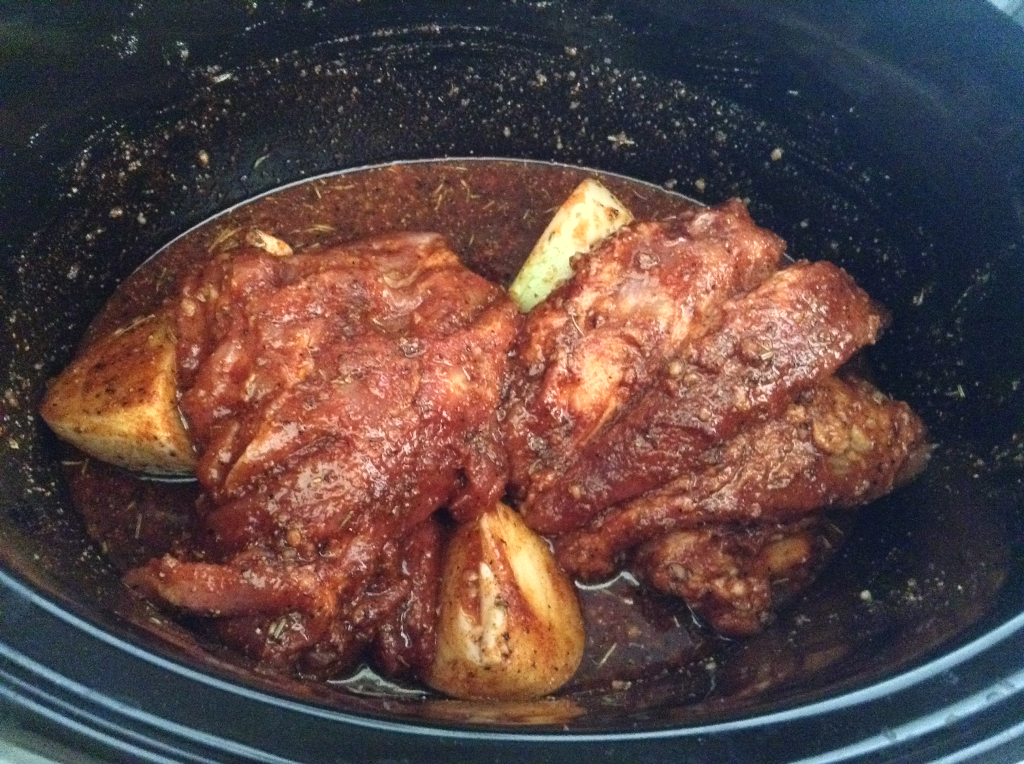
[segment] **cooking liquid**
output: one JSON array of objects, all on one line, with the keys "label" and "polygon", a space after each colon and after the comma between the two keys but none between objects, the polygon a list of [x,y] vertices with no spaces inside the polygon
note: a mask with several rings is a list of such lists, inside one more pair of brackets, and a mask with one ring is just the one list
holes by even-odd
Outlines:
[{"label": "cooking liquid", "polygon": [[[176,294],[181,277],[213,257],[241,246],[249,229],[256,228],[288,242],[296,253],[309,252],[376,234],[406,231],[430,231],[443,234],[470,269],[507,287],[555,211],[583,178],[597,177],[640,219],[663,220],[693,207],[697,203],[649,184],[577,168],[522,161],[470,159],[399,163],[324,176],[281,189],[231,209],[184,234],[154,256],[121,285],[90,329],[89,337],[100,336],[155,310],[163,300]],[[725,644],[695,623],[683,602],[645,591],[627,573],[604,585],[578,588],[588,637],[582,665],[567,689],[578,691],[626,691],[635,683],[671,672],[684,672],[694,700],[711,690],[716,654]],[[81,457],[67,468],[73,500],[85,518],[90,534],[121,573],[152,558],[188,545],[198,487],[194,482],[155,481]],[[202,619],[189,619],[188,626],[203,629]]]}]

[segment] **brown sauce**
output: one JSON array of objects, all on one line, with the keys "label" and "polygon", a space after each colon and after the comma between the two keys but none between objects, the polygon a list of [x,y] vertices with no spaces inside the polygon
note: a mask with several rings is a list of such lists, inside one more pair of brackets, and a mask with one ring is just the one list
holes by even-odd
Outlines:
[{"label": "brown sauce", "polygon": [[[556,209],[584,177],[599,177],[640,219],[655,220],[669,217],[695,204],[685,198],[640,182],[569,167],[500,160],[442,160],[375,167],[319,178],[274,192],[228,211],[182,236],[145,264],[121,286],[90,329],[90,336],[99,336],[151,312],[176,291],[183,275],[201,266],[212,257],[240,246],[248,229],[257,228],[287,241],[296,252],[309,252],[384,232],[431,231],[444,235],[469,268],[506,287]],[[708,691],[706,665],[724,644],[696,626],[683,602],[647,593],[625,575],[607,586],[579,588],[588,639],[583,663],[567,690],[584,691],[627,690],[634,682],[680,670],[688,672],[694,697]],[[90,534],[121,573],[156,556],[187,547],[198,486],[190,482],[157,482],[82,457],[69,461],[68,476],[74,502],[85,518]]]}]

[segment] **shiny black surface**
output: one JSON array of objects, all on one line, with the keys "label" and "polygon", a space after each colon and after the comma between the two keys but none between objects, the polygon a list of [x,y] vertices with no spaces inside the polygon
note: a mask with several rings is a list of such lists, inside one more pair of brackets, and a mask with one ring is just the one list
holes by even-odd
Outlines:
[{"label": "shiny black surface", "polygon": [[[771,761],[810,758],[928,761],[959,751],[978,760],[1020,759],[1024,675],[1024,426],[1024,269],[1021,262],[1024,167],[1024,34],[985,3],[931,3],[689,2],[302,4],[76,5],[3,8],[0,37],[0,291],[4,387],[0,410],[0,695],[46,729],[130,758],[461,761],[595,757],[613,760]],[[871,358],[882,385],[919,408],[938,444],[934,466],[918,484],[870,509],[827,579],[765,636],[734,648],[716,695],[701,704],[674,704],[670,685],[637,697],[599,699],[568,727],[498,725],[475,709],[450,710],[377,698],[314,694],[253,678],[223,659],[196,660],[148,633],[140,611],[89,545],[64,493],[55,443],[32,413],[47,378],[65,363],[85,326],[119,280],[168,239],[225,207],[292,180],[346,167],[444,155],[508,156],[577,163],[669,185],[708,202],[747,196],[756,220],[785,236],[794,254],[838,260],[893,312],[893,329]],[[867,609],[857,595],[867,588],[877,606]],[[790,630],[801,615],[813,625]],[[747,693],[762,678],[768,691]]]}]

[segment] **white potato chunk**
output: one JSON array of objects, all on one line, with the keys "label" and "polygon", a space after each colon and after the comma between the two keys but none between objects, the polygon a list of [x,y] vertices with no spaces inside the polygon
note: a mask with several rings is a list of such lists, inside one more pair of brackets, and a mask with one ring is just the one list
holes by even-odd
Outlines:
[{"label": "white potato chunk", "polygon": [[581,612],[572,583],[558,566],[545,541],[531,530],[514,510],[500,503],[495,508],[458,528],[447,548],[442,583],[437,652],[426,681],[431,687],[459,699],[520,700],[542,697],[559,688],[573,676],[582,657],[585,639]]},{"label": "white potato chunk", "polygon": [[596,244],[633,220],[633,215],[608,189],[594,179],[587,179],[578,186],[557,211],[526,260],[509,289],[509,294],[523,312],[528,312],[572,275],[572,258],[591,249]]},{"label": "white potato chunk", "polygon": [[41,408],[42,417],[57,435],[97,459],[130,469],[159,474],[192,473],[196,457],[176,404],[175,340],[168,318],[161,316],[149,316],[89,345],[50,385]]}]

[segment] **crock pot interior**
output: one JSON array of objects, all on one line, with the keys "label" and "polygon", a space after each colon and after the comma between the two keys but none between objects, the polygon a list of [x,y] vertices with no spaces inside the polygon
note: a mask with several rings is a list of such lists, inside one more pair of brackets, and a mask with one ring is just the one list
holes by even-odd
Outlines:
[{"label": "crock pot interior", "polygon": [[[912,670],[1012,622],[1024,608],[1021,409],[1024,402],[1024,272],[1021,268],[1022,91],[1007,72],[965,55],[950,25],[976,23],[989,9],[941,3],[931,14],[874,3],[870,13],[827,2],[815,10],[790,2],[762,10],[757,3],[495,3],[457,10],[441,2],[384,7],[309,2],[299,9],[276,3],[137,7],[129,13],[114,5],[28,9],[7,24],[3,66],[8,102],[0,113],[3,232],[0,284],[5,326],[0,339],[6,370],[0,413],[0,556],[8,573],[75,618],[177,664],[274,695],[378,719],[492,730],[525,721],[575,732],[623,733],[750,718],[836,696]],[[706,695],[695,699],[677,676],[634,689],[575,700],[584,713],[507,709],[322,690],[252,675],[225,654],[198,648],[188,634],[151,622],[154,613],[127,594],[90,542],[67,500],[57,444],[34,413],[46,381],[68,361],[85,328],[117,283],[170,238],[236,202],[303,177],[374,163],[445,156],[502,156],[585,165],[668,186],[709,204],[735,195],[748,200],[754,219],[786,238],[791,255],[837,261],[892,313],[892,326],[869,358],[882,388],[911,403],[927,422],[936,447],[932,464],[919,481],[866,509],[843,551],[814,588],[762,635],[730,646]],[[1021,45],[1019,33],[992,20],[997,45]]]}]

